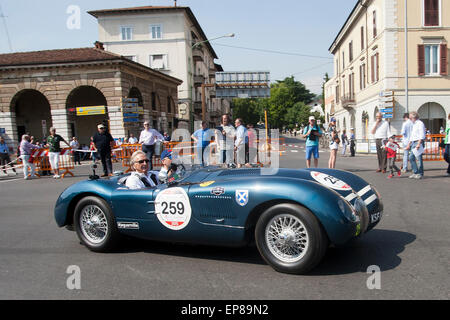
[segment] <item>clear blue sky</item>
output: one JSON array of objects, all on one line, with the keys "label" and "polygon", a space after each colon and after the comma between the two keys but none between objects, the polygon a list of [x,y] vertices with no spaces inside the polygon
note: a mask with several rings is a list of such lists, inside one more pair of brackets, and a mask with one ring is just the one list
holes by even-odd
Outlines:
[{"label": "clear blue sky", "polygon": [[[227,71],[269,70],[273,81],[292,75],[298,80],[303,82],[312,92],[320,93],[321,80],[326,72],[333,75],[332,58],[327,50],[358,0],[281,0],[277,1],[261,0],[178,0],[178,6],[189,6],[197,18],[207,37],[212,38],[233,32],[237,35],[233,38],[223,38],[212,42],[214,48],[219,57],[217,61]],[[85,12],[92,10],[150,5],[173,5],[173,0],[97,0],[93,1],[81,0],[2,0],[0,3],[5,19],[0,19],[0,53],[9,53],[10,49],[6,34],[5,21],[9,32],[13,52],[93,46],[98,37],[97,20]],[[81,29],[72,31],[66,27],[66,22],[70,15],[65,12],[70,5],[80,6],[81,12]],[[286,55],[228,47],[224,45],[286,52],[300,55]],[[324,57],[329,59],[299,56],[308,55]]]}]

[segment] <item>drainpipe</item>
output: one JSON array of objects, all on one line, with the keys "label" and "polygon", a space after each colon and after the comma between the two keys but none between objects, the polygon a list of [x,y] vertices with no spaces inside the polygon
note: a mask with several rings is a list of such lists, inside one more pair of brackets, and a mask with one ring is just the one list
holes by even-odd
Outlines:
[{"label": "drainpipe", "polygon": [[406,112],[410,113],[409,112],[409,90],[408,79],[409,75],[408,72],[409,72],[408,67],[408,30],[407,9],[407,0],[404,1],[405,9],[405,59],[405,88],[406,108]]}]

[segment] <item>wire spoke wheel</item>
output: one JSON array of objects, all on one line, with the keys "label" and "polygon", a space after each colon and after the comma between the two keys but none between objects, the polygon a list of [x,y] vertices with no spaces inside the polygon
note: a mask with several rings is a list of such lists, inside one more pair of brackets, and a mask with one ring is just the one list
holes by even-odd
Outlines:
[{"label": "wire spoke wheel", "polygon": [[290,214],[280,214],[273,217],[266,226],[265,231],[265,239],[268,248],[273,255],[284,263],[293,263],[301,260],[307,252],[310,242],[308,233],[305,226],[300,219]]},{"label": "wire spoke wheel", "polygon": [[79,220],[80,226],[81,231],[84,237],[90,242],[94,244],[98,244],[105,240],[108,234],[108,223],[106,215],[100,207],[96,205],[87,205],[82,209]]}]

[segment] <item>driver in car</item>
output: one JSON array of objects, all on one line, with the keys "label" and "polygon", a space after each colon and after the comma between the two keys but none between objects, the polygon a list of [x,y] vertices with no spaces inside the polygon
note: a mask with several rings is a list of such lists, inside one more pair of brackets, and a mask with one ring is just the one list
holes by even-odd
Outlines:
[{"label": "driver in car", "polygon": [[173,175],[176,171],[177,169],[176,165],[172,164],[172,153],[168,150],[164,150],[161,154],[161,160],[163,165],[158,175],[158,179],[159,179],[161,183],[166,183]]},{"label": "driver in car", "polygon": [[127,179],[125,185],[130,189],[137,189],[153,187],[159,184],[157,177],[158,171],[149,171],[149,160],[144,152],[139,150],[133,153],[130,159],[130,163],[132,171],[131,175]]}]

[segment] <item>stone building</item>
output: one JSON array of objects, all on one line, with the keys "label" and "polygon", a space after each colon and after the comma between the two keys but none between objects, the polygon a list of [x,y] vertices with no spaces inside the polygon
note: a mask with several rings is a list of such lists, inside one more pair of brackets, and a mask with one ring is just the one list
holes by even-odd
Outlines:
[{"label": "stone building", "polygon": [[[67,140],[77,135],[81,144],[88,144],[90,137],[96,132],[98,123],[107,123],[114,138],[127,137],[130,133],[139,134],[144,120],[150,121],[154,128],[163,131],[171,131],[176,126],[177,98],[177,89],[182,81],[132,61],[116,54],[104,51],[101,43],[97,42],[95,48],[87,48],[52,50],[4,54],[0,54],[0,128],[8,144],[15,147],[23,134],[29,132],[39,140],[48,135],[48,129],[52,126]],[[77,115],[77,108],[95,106],[95,115]],[[123,98],[134,98],[137,102],[135,110],[122,108],[124,102]]]}]

